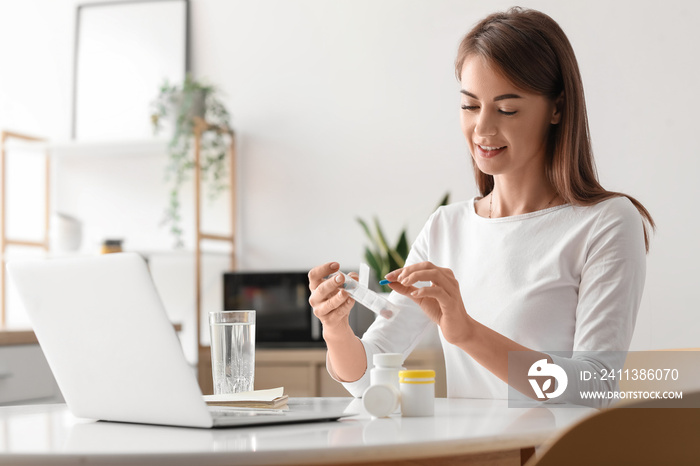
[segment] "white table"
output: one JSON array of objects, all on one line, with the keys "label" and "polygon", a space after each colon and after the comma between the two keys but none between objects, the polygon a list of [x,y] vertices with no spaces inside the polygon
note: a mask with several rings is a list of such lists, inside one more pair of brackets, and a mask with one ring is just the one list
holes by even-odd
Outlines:
[{"label": "white table", "polygon": [[348,398],[328,399],[356,415],[334,422],[210,430],[86,421],[73,417],[64,405],[48,405],[0,407],[0,464],[72,464],[265,465],[300,465],[357,463],[384,464],[402,464],[411,459],[414,464],[438,464],[458,459],[465,464],[520,464],[521,449],[531,449],[566,427],[596,412],[593,408],[577,407],[552,407],[508,408],[507,400],[436,399],[436,416],[429,418],[404,418],[397,416],[374,420],[361,408],[361,401]]}]

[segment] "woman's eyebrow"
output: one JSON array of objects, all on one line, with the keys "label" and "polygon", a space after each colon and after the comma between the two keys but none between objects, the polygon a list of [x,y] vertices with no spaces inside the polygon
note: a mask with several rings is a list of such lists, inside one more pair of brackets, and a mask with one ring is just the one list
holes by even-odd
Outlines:
[{"label": "woman's eyebrow", "polygon": [[[493,100],[494,102],[503,100],[508,99],[514,99],[521,98],[523,97],[517,94],[504,94],[502,95],[496,96]],[[470,92],[463,89],[459,92],[466,95],[469,97],[479,100],[477,96]]]}]

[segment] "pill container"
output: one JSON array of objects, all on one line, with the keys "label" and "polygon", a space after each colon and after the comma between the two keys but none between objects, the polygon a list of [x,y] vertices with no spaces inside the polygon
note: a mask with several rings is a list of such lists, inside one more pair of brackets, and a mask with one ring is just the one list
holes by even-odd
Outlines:
[{"label": "pill container", "polygon": [[[400,397],[399,374],[400,370],[405,369],[401,365],[403,361],[403,355],[400,353],[382,353],[373,355],[373,362],[374,366],[370,371],[370,387],[363,393],[363,404],[368,413],[376,417],[384,417],[390,414],[400,412]],[[385,388],[372,388],[375,387],[391,387],[391,391]]]},{"label": "pill container", "polygon": [[431,370],[407,370],[399,372],[401,401],[400,403],[402,415],[409,417],[434,416],[435,382],[435,371]]},{"label": "pill container", "polygon": [[379,354],[373,354],[373,361],[374,367],[370,372],[370,385],[386,384],[394,386],[398,392],[399,390],[399,371],[404,369],[401,365],[403,361],[403,355],[400,353],[383,353]]},{"label": "pill container", "polygon": [[355,280],[348,275],[341,272],[336,272],[328,277],[333,277],[339,274],[344,275],[343,289],[356,301],[368,309],[387,319],[392,319],[400,312],[401,308],[390,302],[382,296],[371,290],[367,286]]},{"label": "pill container", "polygon": [[399,390],[392,385],[384,384],[372,385],[365,390],[362,399],[365,410],[371,415],[379,418],[386,417],[395,412],[399,407],[400,401],[400,395]]}]

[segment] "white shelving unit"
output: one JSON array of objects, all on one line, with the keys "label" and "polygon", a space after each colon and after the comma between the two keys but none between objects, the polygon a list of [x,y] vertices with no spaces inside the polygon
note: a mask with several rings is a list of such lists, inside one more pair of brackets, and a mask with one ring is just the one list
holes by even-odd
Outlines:
[{"label": "white shelving unit", "polygon": [[64,156],[75,157],[130,157],[159,156],[165,153],[167,149],[168,141],[161,138],[155,138],[144,140],[87,141],[53,141],[39,140],[32,142],[25,140],[11,140],[6,143],[7,151],[27,149],[48,151],[52,157],[60,157]]},{"label": "white shelving unit", "polygon": [[[212,293],[216,294],[215,305],[220,308],[220,291],[215,289],[214,272],[201,270],[209,264],[215,269],[228,258],[227,271],[235,266],[235,144],[233,132],[227,128],[218,128],[200,120],[196,126],[194,147],[206,131],[218,131],[228,133],[231,139],[229,150],[231,165],[230,191],[231,199],[231,228],[229,234],[203,233],[201,222],[200,201],[202,187],[194,181],[193,190],[194,206],[186,205],[195,211],[195,245],[186,250],[178,250],[143,247],[126,243],[125,249],[140,253],[153,261],[161,276],[154,279],[172,318],[188,320],[182,324],[191,335],[182,346],[191,346],[191,351],[184,349],[193,363],[198,357],[198,353],[205,347],[208,351],[207,341],[203,339],[203,302],[208,298],[212,307]],[[56,170],[56,166],[69,167],[69,171],[89,166],[87,177],[94,168],[104,165],[114,169],[102,190],[109,193],[108,210],[112,209],[121,221],[132,219],[122,211],[113,193],[123,186],[133,205],[140,191],[132,189],[136,183],[140,186],[164,181],[152,178],[152,171],[140,178],[138,172],[130,173],[128,166],[141,167],[146,166],[151,171],[164,166],[169,140],[155,137],[151,139],[139,140],[88,141],[48,141],[37,138],[13,138],[4,142],[4,150],[8,153],[15,151],[45,151],[47,160],[46,177],[46,219],[44,240],[38,245],[44,249],[43,257],[57,257],[79,254],[89,254],[84,251],[78,252],[49,252],[49,221],[51,208],[56,205],[56,187],[61,178]],[[212,252],[202,248],[201,242],[231,243],[230,251],[212,244]],[[175,275],[178,269],[177,284],[172,286],[174,298],[161,291]],[[157,225],[156,213],[151,212],[151,217],[139,221]],[[150,199],[158,193],[152,188],[148,193]],[[5,327],[4,318],[0,320],[0,330]],[[184,279],[195,286],[184,286]],[[6,294],[3,289],[2,302],[5,303]],[[16,256],[22,253],[12,251],[11,256]],[[96,179],[83,178],[89,183]],[[166,267],[157,264],[171,264]],[[154,244],[152,236],[149,244]]]},{"label": "white shelving unit", "polygon": [[7,293],[5,272],[6,260],[6,254],[8,246],[17,246],[41,249],[45,251],[49,251],[49,222],[51,193],[50,188],[51,173],[50,160],[50,153],[44,148],[39,148],[44,150],[44,199],[45,203],[43,217],[44,224],[43,239],[37,240],[32,238],[14,237],[8,237],[7,231],[8,193],[7,185],[8,181],[8,165],[7,160],[10,141],[20,144],[30,144],[41,145],[45,143],[44,138],[8,131],[2,131],[0,135],[0,226],[0,329],[6,325],[6,297]]}]

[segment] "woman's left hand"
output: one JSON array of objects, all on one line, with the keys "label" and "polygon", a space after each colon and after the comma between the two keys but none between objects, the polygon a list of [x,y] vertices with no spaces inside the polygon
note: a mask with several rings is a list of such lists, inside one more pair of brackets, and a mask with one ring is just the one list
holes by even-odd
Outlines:
[{"label": "woman's left hand", "polygon": [[[447,341],[453,344],[457,344],[468,339],[471,328],[470,319],[464,306],[458,282],[451,269],[438,267],[427,261],[411,265],[391,272],[384,278],[390,281],[389,287],[398,293],[408,297],[419,305],[432,321],[439,325],[443,335]],[[431,286],[422,287],[418,288],[414,286],[417,282],[431,282]]]}]

